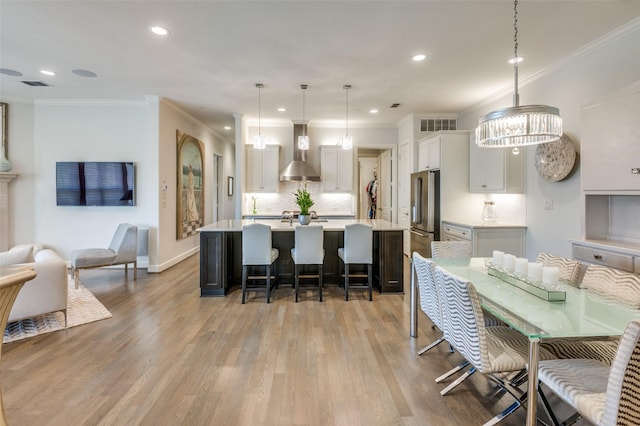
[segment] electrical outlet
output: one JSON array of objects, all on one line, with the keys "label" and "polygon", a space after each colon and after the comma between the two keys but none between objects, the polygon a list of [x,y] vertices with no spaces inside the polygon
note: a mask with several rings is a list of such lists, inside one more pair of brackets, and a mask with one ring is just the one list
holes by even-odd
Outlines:
[{"label": "electrical outlet", "polygon": [[545,199],[544,204],[545,211],[546,210],[553,210],[553,200],[549,199]]}]

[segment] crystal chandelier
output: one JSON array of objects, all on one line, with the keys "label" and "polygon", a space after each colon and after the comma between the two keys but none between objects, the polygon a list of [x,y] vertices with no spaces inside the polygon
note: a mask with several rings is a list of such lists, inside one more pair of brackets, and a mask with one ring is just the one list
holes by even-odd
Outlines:
[{"label": "crystal chandelier", "polygon": [[476,130],[476,144],[481,147],[514,147],[552,142],[563,136],[562,121],[557,108],[544,105],[534,105],[520,106],[518,90],[518,64],[519,60],[517,52],[518,47],[517,10],[518,0],[514,1],[514,61],[513,59],[515,89],[513,97],[514,106],[494,111],[480,118]]},{"label": "crystal chandelier", "polygon": [[303,134],[298,137],[298,148],[301,150],[308,150],[310,146],[309,136],[307,134],[307,125],[305,121],[305,93],[308,86],[304,84],[300,86],[302,90],[303,97],[302,108],[302,121],[303,129],[302,127]]},{"label": "crystal chandelier", "polygon": [[259,94],[259,113],[258,130],[258,134],[254,136],[252,141],[254,149],[264,149],[269,141],[267,137],[261,134],[261,89],[265,86],[260,83],[256,83],[256,87],[258,88]]},{"label": "crystal chandelier", "polygon": [[349,136],[348,129],[348,114],[349,108],[348,95],[350,88],[351,90],[351,85],[344,85],[343,88],[346,92],[346,132],[345,136],[341,137],[338,143],[344,150],[352,149],[353,145],[353,140],[352,136]]}]

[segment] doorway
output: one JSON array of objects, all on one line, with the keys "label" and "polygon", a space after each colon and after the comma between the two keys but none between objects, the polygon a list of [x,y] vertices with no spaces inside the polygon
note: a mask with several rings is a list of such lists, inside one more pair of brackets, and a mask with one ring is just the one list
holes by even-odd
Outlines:
[{"label": "doorway", "polygon": [[222,179],[223,167],[222,156],[214,154],[213,159],[213,172],[212,174],[213,178],[211,195],[212,197],[212,222],[218,222],[222,216],[222,200],[223,198],[222,193],[223,185],[221,185]]}]

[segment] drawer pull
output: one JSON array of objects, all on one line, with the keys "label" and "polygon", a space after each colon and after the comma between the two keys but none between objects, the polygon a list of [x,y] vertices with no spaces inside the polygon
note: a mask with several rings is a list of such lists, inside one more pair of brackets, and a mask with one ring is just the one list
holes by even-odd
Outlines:
[{"label": "drawer pull", "polygon": [[640,168],[632,168],[631,171],[632,174],[640,174]]},{"label": "drawer pull", "polygon": [[600,261],[604,260],[603,259],[603,256],[600,254],[594,254],[594,259]]}]

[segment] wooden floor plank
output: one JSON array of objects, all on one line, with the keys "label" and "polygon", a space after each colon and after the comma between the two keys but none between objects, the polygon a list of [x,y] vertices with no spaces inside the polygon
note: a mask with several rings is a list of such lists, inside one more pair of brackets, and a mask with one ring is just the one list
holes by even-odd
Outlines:
[{"label": "wooden floor plank", "polygon": [[[507,397],[495,402],[488,396],[492,385],[479,373],[448,396],[438,395],[444,384],[436,384],[433,379],[461,360],[443,344],[419,358],[415,351],[439,336],[422,315],[417,339],[409,338],[409,291],[406,283],[405,294],[382,295],[374,292],[374,302],[369,302],[367,293],[354,290],[346,303],[341,287],[325,287],[323,303],[319,303],[316,291],[302,291],[299,303],[295,303],[291,287],[277,288],[271,304],[266,304],[262,293],[251,294],[245,306],[240,303],[241,292],[235,289],[225,298],[200,298],[197,254],[162,273],[150,274],[139,270],[137,282],[123,276],[122,270],[102,269],[83,271],[81,280],[112,313],[113,318],[4,345],[0,373],[7,422],[14,425],[182,424],[189,425],[471,425],[484,423],[512,401]],[[524,409],[500,423],[506,425],[524,425]]]}]

